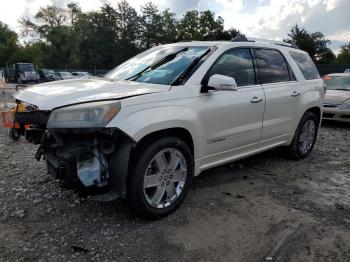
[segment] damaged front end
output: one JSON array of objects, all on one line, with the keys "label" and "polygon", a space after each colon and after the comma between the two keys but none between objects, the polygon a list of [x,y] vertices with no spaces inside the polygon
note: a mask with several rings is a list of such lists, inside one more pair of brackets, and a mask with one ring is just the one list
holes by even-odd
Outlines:
[{"label": "damaged front end", "polygon": [[49,111],[31,110],[15,113],[15,121],[20,125],[22,133],[30,143],[40,144],[35,158],[39,161],[43,158],[47,164],[48,172],[56,177],[64,180],[71,184],[78,184],[81,186],[89,188],[94,187],[106,189],[104,194],[99,196],[99,200],[112,200],[119,197],[124,198],[126,194],[126,180],[131,149],[135,143],[132,139],[116,128],[105,128],[106,124],[120,111],[120,104],[117,102],[109,102],[88,103],[70,106]]}]

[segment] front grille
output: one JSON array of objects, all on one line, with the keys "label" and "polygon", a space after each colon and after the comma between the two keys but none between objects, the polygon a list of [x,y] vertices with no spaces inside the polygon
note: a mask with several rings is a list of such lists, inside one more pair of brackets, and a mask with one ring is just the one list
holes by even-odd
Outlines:
[{"label": "front grille", "polygon": [[350,115],[342,115],[341,118],[348,119],[350,119]]},{"label": "front grille", "polygon": [[334,116],[334,114],[328,113],[323,113],[323,117],[326,118],[333,118]]}]

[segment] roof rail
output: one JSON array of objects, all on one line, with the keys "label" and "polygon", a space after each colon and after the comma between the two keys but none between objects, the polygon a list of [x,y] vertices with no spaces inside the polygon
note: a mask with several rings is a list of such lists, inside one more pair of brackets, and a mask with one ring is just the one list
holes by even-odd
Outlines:
[{"label": "roof rail", "polygon": [[249,40],[243,35],[241,36],[239,36],[231,39],[230,42],[249,42]]},{"label": "roof rail", "polygon": [[252,38],[248,38],[244,36],[239,36],[230,40],[232,42],[260,42],[273,44],[283,46],[289,47],[297,49],[300,49],[296,44],[292,42],[293,43],[289,43],[282,41],[277,41],[268,39]]}]

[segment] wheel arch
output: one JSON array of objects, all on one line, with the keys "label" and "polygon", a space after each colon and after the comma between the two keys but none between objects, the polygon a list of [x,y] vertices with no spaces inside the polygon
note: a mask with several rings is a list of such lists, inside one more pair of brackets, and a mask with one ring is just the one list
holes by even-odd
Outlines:
[{"label": "wheel arch", "polygon": [[188,129],[181,127],[174,127],[172,128],[167,128],[159,130],[149,133],[145,135],[141,138],[140,139],[137,144],[136,147],[138,147],[145,144],[160,138],[168,136],[173,136],[178,138],[184,141],[189,147],[194,157],[194,141],[192,135]]},{"label": "wheel arch", "polygon": [[319,123],[321,123],[322,115],[322,111],[320,107],[316,106],[312,107],[306,110],[304,114],[308,112],[311,112],[315,114],[319,120]]}]

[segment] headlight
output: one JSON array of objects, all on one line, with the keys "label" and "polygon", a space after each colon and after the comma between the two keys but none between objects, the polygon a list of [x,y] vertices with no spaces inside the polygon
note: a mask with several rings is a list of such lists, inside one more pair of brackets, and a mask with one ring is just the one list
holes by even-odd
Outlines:
[{"label": "headlight", "polygon": [[340,106],[340,109],[350,109],[350,99],[346,101]]},{"label": "headlight", "polygon": [[47,124],[47,128],[82,128],[101,127],[105,127],[121,109],[120,102],[114,102],[109,101],[105,102],[97,102],[87,103],[61,108],[53,111],[51,114]]}]

